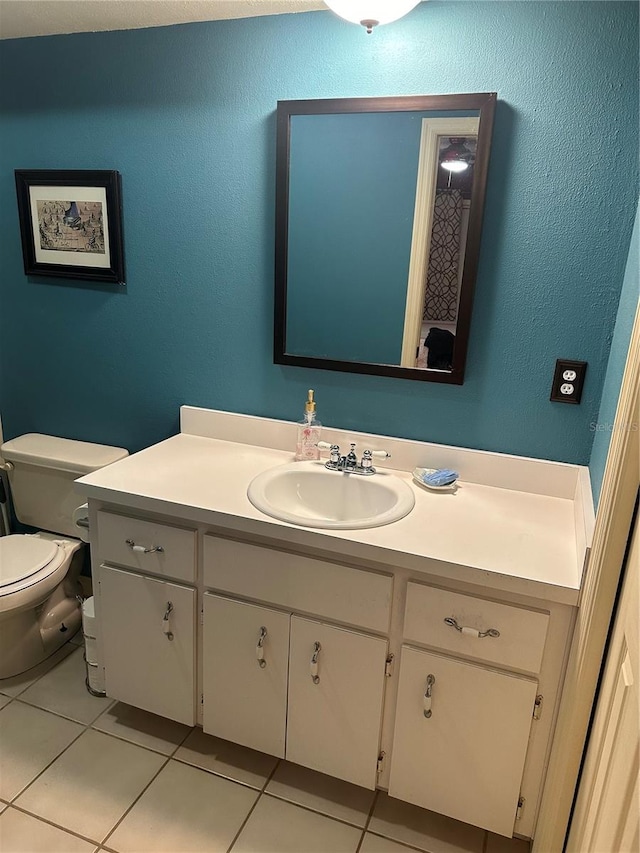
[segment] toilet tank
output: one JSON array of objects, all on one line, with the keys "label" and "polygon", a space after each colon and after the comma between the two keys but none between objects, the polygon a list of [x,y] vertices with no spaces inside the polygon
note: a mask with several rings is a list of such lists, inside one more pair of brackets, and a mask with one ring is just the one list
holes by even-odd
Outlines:
[{"label": "toilet tank", "polygon": [[23,435],[2,444],[0,452],[7,465],[10,488],[15,512],[20,522],[44,530],[63,535],[76,537],[78,532],[73,523],[72,513],[84,500],[74,491],[74,480],[127,456],[129,451],[120,448],[34,433]]}]

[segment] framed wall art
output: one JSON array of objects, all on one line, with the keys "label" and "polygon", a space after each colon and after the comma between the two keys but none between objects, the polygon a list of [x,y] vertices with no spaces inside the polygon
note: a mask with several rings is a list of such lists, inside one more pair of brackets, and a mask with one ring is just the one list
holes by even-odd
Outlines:
[{"label": "framed wall art", "polygon": [[120,284],[124,284],[124,264],[120,175],[117,171],[95,170],[15,170],[15,177],[25,273],[29,275],[51,276]]}]

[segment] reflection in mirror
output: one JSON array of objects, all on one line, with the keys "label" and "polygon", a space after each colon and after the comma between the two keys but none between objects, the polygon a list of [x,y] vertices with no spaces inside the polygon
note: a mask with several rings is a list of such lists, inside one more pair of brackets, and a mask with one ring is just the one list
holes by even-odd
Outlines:
[{"label": "reflection in mirror", "polygon": [[394,98],[280,102],[278,108],[275,362],[279,363],[462,383],[478,250],[495,94]]}]

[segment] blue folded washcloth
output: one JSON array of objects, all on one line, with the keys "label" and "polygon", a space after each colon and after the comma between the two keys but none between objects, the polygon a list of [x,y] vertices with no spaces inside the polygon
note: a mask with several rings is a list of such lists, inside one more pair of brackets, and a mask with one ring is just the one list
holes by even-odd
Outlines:
[{"label": "blue folded washcloth", "polygon": [[441,487],[453,484],[458,478],[458,472],[451,469],[442,469],[424,473],[422,479],[426,485],[434,487]]}]

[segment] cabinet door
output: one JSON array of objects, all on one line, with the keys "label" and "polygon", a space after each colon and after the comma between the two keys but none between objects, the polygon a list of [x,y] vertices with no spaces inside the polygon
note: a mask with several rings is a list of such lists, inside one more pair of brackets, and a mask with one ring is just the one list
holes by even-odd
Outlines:
[{"label": "cabinet door", "polygon": [[[375,788],[385,676],[387,641],[293,616],[291,622],[290,663],[286,756],[288,760],[371,789]],[[312,663],[317,643],[317,663]]]},{"label": "cabinet door", "polygon": [[[402,652],[389,790],[389,795],[511,838],[513,830],[537,686],[534,681],[404,646]],[[425,695],[429,675],[436,679],[431,686],[430,716],[424,716],[430,704]]]},{"label": "cabinet door", "polygon": [[284,758],[285,741],[290,614],[223,598],[206,592],[204,599],[203,686],[204,697],[203,724],[204,731],[234,742]]},{"label": "cabinet door", "polygon": [[195,610],[196,594],[194,589],[113,568],[102,566],[99,575],[101,618],[100,628],[102,636],[107,694],[111,697],[156,714],[190,725],[195,724]]}]

